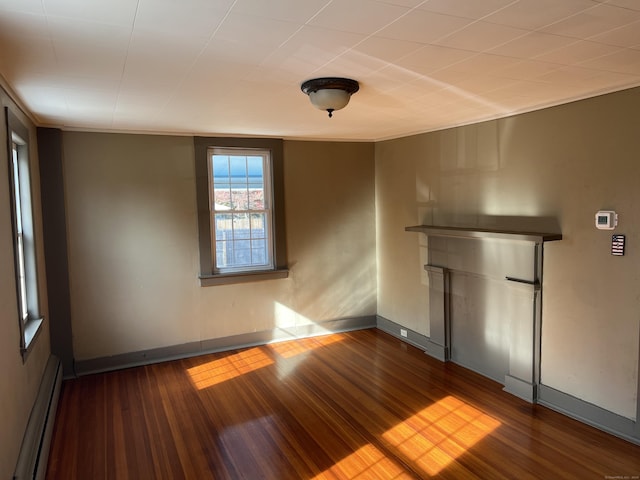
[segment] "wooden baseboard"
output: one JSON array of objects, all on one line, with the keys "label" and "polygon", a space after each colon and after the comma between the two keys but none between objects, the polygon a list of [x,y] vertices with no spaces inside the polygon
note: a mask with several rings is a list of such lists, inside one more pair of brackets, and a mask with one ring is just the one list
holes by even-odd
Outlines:
[{"label": "wooden baseboard", "polygon": [[196,356],[204,354],[225,351],[283,341],[320,335],[328,333],[335,333],[376,327],[376,316],[364,316],[336,319],[312,324],[295,326],[232,336],[158,348],[92,359],[75,361],[75,371],[77,376],[104,372]]},{"label": "wooden baseboard", "polygon": [[52,434],[61,387],[62,379],[62,366],[60,360],[52,355],[49,359],[44,371],[40,387],[28,421],[13,478],[15,480],[39,480],[45,478]]},{"label": "wooden baseboard", "polygon": [[638,421],[624,417],[545,385],[541,384],[539,388],[539,392],[538,403],[587,424],[633,443],[640,445],[640,430]]},{"label": "wooden baseboard", "polygon": [[376,318],[376,324],[377,328],[414,346],[428,353],[428,347],[430,343],[429,338],[383,317],[378,315]]},{"label": "wooden baseboard", "polygon": [[537,399],[537,385],[526,382],[519,378],[510,375],[506,375],[503,383],[505,387],[503,390],[524,400],[530,403],[536,403]]}]

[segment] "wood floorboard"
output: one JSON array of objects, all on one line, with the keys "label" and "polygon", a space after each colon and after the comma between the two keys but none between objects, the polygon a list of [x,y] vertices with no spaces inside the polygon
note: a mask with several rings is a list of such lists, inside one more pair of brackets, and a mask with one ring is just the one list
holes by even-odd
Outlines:
[{"label": "wood floorboard", "polygon": [[438,362],[419,350],[376,329],[372,329],[280,343],[174,361],[63,381],[47,472],[48,480],[113,479],[117,480],[292,479],[346,479],[350,480],[438,478],[447,479],[577,479],[640,478],[640,447],[540,406],[532,405],[502,391],[499,384],[455,364]]}]

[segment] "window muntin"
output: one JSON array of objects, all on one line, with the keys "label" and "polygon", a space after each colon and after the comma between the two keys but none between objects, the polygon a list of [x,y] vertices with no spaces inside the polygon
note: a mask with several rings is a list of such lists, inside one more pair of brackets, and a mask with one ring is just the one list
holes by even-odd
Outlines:
[{"label": "window muntin", "polygon": [[213,250],[213,272],[218,273],[270,270],[274,269],[271,162],[269,150],[213,147],[208,149],[211,231]]}]

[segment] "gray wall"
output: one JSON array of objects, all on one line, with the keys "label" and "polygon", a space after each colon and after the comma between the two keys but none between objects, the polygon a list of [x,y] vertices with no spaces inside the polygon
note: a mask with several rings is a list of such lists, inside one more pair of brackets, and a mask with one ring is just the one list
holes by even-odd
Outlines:
[{"label": "gray wall", "polygon": [[[640,291],[640,188],[640,89],[633,89],[575,103],[485,123],[376,143],[376,197],[378,265],[378,314],[428,336],[427,279],[421,267],[426,261],[426,238],[422,235],[403,231],[405,226],[427,223],[536,229],[540,231],[560,229],[564,239],[545,246],[542,327],[542,383],[632,420],[637,412]],[[595,230],[594,213],[602,208],[616,210],[621,217],[617,232],[627,236],[627,254],[623,257],[610,256],[611,232]]]}]

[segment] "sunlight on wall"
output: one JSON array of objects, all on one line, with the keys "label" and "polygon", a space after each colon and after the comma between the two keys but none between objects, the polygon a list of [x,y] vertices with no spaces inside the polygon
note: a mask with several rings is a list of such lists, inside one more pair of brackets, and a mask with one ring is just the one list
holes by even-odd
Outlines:
[{"label": "sunlight on wall", "polygon": [[285,329],[298,326],[296,325],[309,324],[313,323],[311,320],[292,309],[278,302],[274,302],[274,312],[276,327],[278,328]]},{"label": "sunlight on wall", "polygon": [[504,200],[504,189],[489,185],[484,188],[477,204],[478,211],[485,215],[492,216],[509,216],[538,217],[543,215],[540,199],[534,193],[525,187],[518,188],[517,199]]},{"label": "sunlight on wall", "polygon": [[245,374],[274,364],[274,360],[257,347],[247,350],[205,363],[187,370],[192,382],[197,389],[201,390],[238,377]]},{"label": "sunlight on wall", "polygon": [[320,480],[340,478],[355,480],[365,480],[378,479],[382,480],[401,479],[411,479],[413,477],[406,473],[403,468],[385,456],[385,454],[371,444],[367,444],[335,464],[330,468],[313,478],[313,480]]},{"label": "sunlight on wall", "polygon": [[500,422],[452,396],[447,396],[384,433],[382,437],[398,450],[400,454],[414,465],[430,475],[436,475],[500,425]]}]

